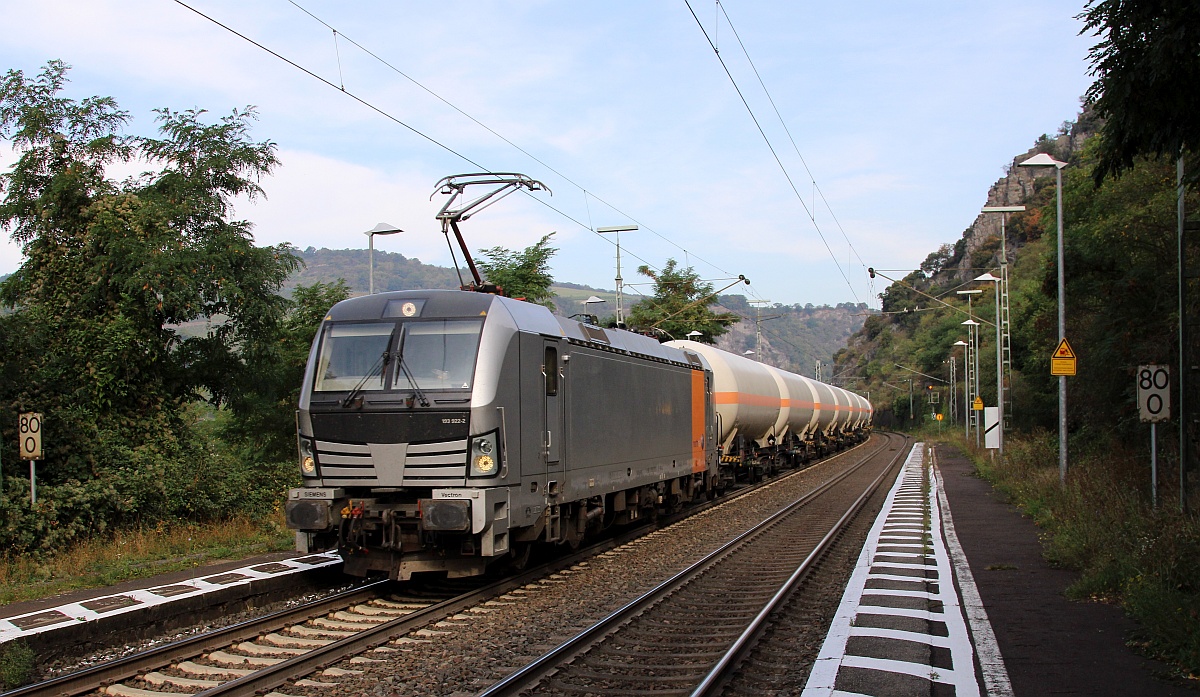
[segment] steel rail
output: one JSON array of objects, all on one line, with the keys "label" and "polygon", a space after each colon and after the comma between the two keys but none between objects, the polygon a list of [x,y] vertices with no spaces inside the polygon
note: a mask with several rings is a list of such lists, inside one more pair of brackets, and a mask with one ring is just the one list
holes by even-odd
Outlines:
[{"label": "steel rail", "polygon": [[375,581],[327,597],[299,607],[282,610],[111,661],[80,671],[5,692],[0,697],[43,697],[81,694],[178,661],[194,657],[211,650],[256,637],[280,625],[304,621],[336,609],[377,596],[379,589],[388,581]]},{"label": "steel rail", "polygon": [[883,451],[891,441],[890,440],[857,464],[840,472],[816,488],[756,525],[740,534],[693,564],[617,610],[574,637],[564,642],[546,654],[478,693],[477,697],[508,697],[519,694],[541,680],[568,657],[579,654],[626,621],[692,580],[733,553],[736,549],[800,508],[812,502],[863,467],[876,455]]},{"label": "steel rail", "polygon": [[[719,687],[727,680],[757,639],[772,614],[793,592],[818,560],[826,554],[835,540],[875,493],[905,453],[903,446],[885,469],[859,497],[835,524],[771,599],[763,608],[694,690],[690,697],[708,697],[719,693]],[[902,442],[907,446],[908,438],[904,437]]]}]

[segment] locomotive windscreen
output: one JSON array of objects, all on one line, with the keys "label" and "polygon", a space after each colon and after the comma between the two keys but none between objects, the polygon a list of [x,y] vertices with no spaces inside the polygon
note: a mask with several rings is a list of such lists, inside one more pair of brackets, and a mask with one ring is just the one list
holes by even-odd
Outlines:
[{"label": "locomotive windscreen", "polygon": [[472,320],[438,320],[408,323],[404,324],[400,347],[404,365],[397,363],[394,379],[395,384],[402,387],[408,385],[402,369],[406,367],[420,389],[460,389],[471,388],[482,323]]},{"label": "locomotive windscreen", "polygon": [[336,324],[327,326],[323,338],[314,387],[315,391],[349,391],[357,386],[367,391],[384,389],[383,355],[388,349],[394,327],[393,323],[369,323],[365,324]]}]

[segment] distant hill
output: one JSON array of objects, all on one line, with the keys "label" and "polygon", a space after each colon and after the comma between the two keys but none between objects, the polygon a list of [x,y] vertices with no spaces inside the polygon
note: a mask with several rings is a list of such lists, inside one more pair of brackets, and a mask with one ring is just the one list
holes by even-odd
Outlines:
[{"label": "distant hill", "polygon": [[[318,282],[331,282],[342,278],[351,289],[352,293],[365,294],[369,289],[369,255],[366,249],[346,249],[336,250],[310,247],[299,253],[305,265],[286,282],[284,290],[288,292],[297,285],[308,285]],[[376,250],[374,254],[374,279],[376,291],[407,290],[424,288],[439,289],[456,289],[460,285],[453,269],[425,264],[419,260],[399,254]]]},{"label": "distant hill", "polygon": [[[824,377],[829,380],[833,354],[845,346],[849,337],[859,330],[870,312],[864,304],[843,303],[836,306],[790,305],[778,304],[760,309],[750,305],[743,295],[727,295],[719,298],[722,307],[745,318],[717,342],[719,347],[740,354],[757,348],[754,317],[761,316],[761,357],[763,361],[797,373],[813,377],[816,360],[826,364]],[[310,247],[299,254],[306,264],[286,282],[284,290],[288,294],[295,286],[344,279],[354,294],[365,294],[368,289],[368,251],[363,249],[318,249]],[[422,289],[454,289],[459,287],[458,277],[453,269],[424,263],[397,253],[376,250],[374,259],[376,291]],[[557,313],[566,317],[585,312],[593,313],[603,319],[612,317],[615,312],[615,291],[560,281],[553,286]],[[606,301],[586,307],[584,301],[592,295]],[[625,296],[627,305],[635,303],[638,296]]]}]

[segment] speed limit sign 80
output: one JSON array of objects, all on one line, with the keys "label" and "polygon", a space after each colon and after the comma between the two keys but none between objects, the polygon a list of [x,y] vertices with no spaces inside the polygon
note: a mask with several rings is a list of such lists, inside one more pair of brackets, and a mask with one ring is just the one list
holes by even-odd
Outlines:
[{"label": "speed limit sign 80", "polygon": [[43,419],[41,413],[20,413],[19,418],[19,427],[18,431],[20,455],[20,459],[31,460],[42,460],[42,427]]},{"label": "speed limit sign 80", "polygon": [[1170,383],[1169,366],[1163,365],[1144,365],[1138,367],[1137,378],[1137,396],[1140,420],[1144,422],[1155,422],[1170,420]]}]

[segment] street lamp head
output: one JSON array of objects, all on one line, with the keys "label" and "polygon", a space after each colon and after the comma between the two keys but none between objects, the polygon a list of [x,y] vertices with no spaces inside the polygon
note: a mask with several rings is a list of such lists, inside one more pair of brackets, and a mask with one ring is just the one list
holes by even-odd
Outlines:
[{"label": "street lamp head", "polygon": [[743,355],[748,356],[755,355],[755,351],[751,350],[747,350],[745,351],[744,351]]},{"label": "street lamp head", "polygon": [[616,226],[599,227],[595,229],[595,232],[600,234],[609,233],[630,232],[639,230],[637,225],[620,225]]},{"label": "street lamp head", "polygon": [[965,321],[961,322],[961,324],[966,325],[976,326],[980,324],[979,323],[973,320],[970,319]]},{"label": "street lamp head", "polygon": [[957,294],[962,295],[973,295],[980,294],[984,291],[977,289],[971,290],[962,290],[956,291]]},{"label": "street lamp head", "polygon": [[702,332],[701,332],[697,330],[694,330],[687,333],[686,336],[690,338],[694,338],[697,337],[702,336]]},{"label": "street lamp head", "polygon": [[954,343],[953,346],[965,346],[969,345],[965,341],[959,340]]},{"label": "street lamp head", "polygon": [[380,222],[372,229],[363,233],[369,236],[380,235],[387,235],[400,233],[404,231],[386,222]]},{"label": "street lamp head", "polygon": [[607,301],[594,295],[592,295],[582,302],[586,305],[605,302]]},{"label": "street lamp head", "polygon": [[1020,163],[1019,166],[1028,166],[1032,167],[1045,166],[1053,166],[1062,169],[1068,164],[1055,159],[1047,153],[1040,153]]},{"label": "street lamp head", "polygon": [[985,273],[979,276],[974,279],[975,281],[992,282],[998,282],[1002,280],[989,272],[985,272]]}]

